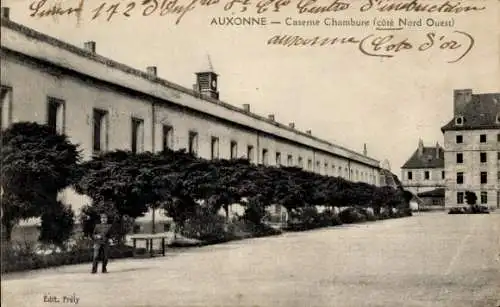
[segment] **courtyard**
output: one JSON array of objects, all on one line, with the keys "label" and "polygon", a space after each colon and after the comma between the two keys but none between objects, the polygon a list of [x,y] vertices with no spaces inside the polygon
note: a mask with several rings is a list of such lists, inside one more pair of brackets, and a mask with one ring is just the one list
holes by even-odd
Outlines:
[{"label": "courtyard", "polygon": [[10,307],[63,305],[116,307],[245,306],[273,307],[278,306],[300,307],[304,306],[361,307],[365,306],[396,307],[405,306],[500,307],[500,212],[484,215],[450,215],[440,213],[418,213],[411,217],[360,224],[339,226],[298,233],[287,233],[281,236],[253,239],[206,247],[169,251],[166,257],[147,259],[128,259],[111,261],[108,267],[110,274],[90,275],[90,264],[68,266],[25,273],[8,274],[2,277],[2,306]]}]

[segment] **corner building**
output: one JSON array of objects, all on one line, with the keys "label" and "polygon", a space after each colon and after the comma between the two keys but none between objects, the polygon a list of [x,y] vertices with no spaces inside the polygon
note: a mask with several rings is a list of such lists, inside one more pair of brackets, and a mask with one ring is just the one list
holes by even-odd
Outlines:
[{"label": "corner building", "polygon": [[465,192],[470,191],[475,193],[477,197],[477,203],[492,208],[500,208],[500,97],[500,93],[484,94],[473,94],[471,89],[454,90],[454,110],[453,119],[441,128],[444,135],[445,149],[445,166],[446,180],[445,205],[449,207],[466,205]]},{"label": "corner building", "polygon": [[[296,129],[293,123],[286,125],[278,123],[272,115],[264,117],[251,113],[249,104],[240,108],[219,100],[218,77],[209,63],[206,69],[196,74],[196,83],[191,90],[159,78],[156,66],[147,67],[143,72],[99,55],[96,51],[96,42],[87,42],[80,48],[33,30],[6,18],[1,19],[1,125],[4,129],[14,122],[31,121],[48,124],[58,131],[67,134],[71,141],[80,145],[85,160],[101,152],[119,149],[158,152],[165,148],[178,149],[184,148],[203,158],[229,158],[246,157],[253,163],[272,165],[296,166],[325,175],[338,176],[354,181],[379,185],[379,161],[367,156],[366,145],[362,154],[315,137],[310,131],[302,132]],[[76,212],[91,200],[70,190],[60,195],[62,201],[71,205]]]},{"label": "corner building", "polygon": [[445,185],[444,156],[444,150],[437,142],[435,146],[424,146],[423,140],[420,139],[416,150],[401,168],[402,170],[402,183],[404,188],[417,195],[421,193],[444,189]]}]

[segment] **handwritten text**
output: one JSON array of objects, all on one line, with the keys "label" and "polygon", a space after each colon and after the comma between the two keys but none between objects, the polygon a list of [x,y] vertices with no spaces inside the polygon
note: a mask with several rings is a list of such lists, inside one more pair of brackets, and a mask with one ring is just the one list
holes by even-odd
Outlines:
[{"label": "handwritten text", "polygon": [[470,34],[460,31],[454,31],[449,35],[442,35],[432,31],[426,33],[421,41],[413,41],[408,38],[402,37],[398,37],[394,34],[371,34],[358,38],[353,36],[337,37],[322,37],[318,36],[312,37],[305,37],[294,35],[276,35],[270,38],[267,42],[268,45],[278,45],[288,47],[313,47],[347,45],[351,45],[356,46],[361,53],[367,56],[378,57],[391,58],[406,51],[424,52],[429,50],[436,49],[445,52],[453,52],[453,58],[447,62],[451,63],[455,63],[463,59],[472,49],[475,43],[474,39]]}]

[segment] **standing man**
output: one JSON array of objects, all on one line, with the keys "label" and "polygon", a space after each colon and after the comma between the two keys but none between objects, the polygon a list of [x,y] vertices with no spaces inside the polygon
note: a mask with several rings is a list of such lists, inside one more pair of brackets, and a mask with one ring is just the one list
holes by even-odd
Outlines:
[{"label": "standing man", "polygon": [[93,247],[93,259],[92,274],[97,273],[98,265],[98,258],[101,253],[102,257],[102,273],[107,273],[107,267],[109,248],[110,234],[110,230],[111,226],[108,222],[107,214],[100,214],[100,223],[95,226],[93,233],[93,238],[94,242]]}]

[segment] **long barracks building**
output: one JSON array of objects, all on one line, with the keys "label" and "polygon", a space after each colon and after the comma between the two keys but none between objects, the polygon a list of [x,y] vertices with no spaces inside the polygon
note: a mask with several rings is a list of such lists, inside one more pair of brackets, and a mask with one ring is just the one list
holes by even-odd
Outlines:
[{"label": "long barracks building", "polygon": [[[8,11],[3,9],[1,24],[1,125],[4,129],[14,122],[31,121],[48,124],[68,136],[73,143],[79,143],[85,160],[100,152],[118,149],[158,152],[168,147],[174,150],[184,148],[204,158],[227,158],[246,157],[255,164],[296,166],[319,173],[379,185],[379,161],[367,156],[365,148],[362,154],[315,137],[310,131],[302,132],[296,129],[293,123],[286,125],[278,123],[273,116],[262,117],[251,112],[249,104],[240,108],[219,100],[217,77],[210,64],[206,70],[196,73],[196,84],[193,89],[188,89],[159,78],[156,67],[147,67],[143,72],[96,54],[96,42],[86,42],[82,48],[74,46],[9,20]],[[68,190],[61,198],[77,210],[89,200]]]}]

